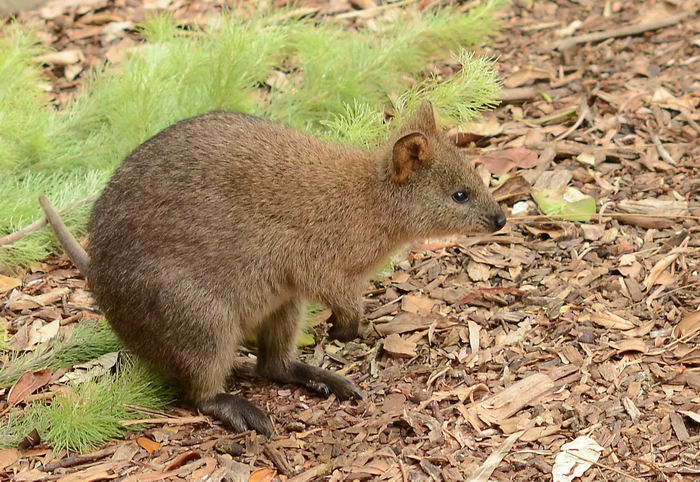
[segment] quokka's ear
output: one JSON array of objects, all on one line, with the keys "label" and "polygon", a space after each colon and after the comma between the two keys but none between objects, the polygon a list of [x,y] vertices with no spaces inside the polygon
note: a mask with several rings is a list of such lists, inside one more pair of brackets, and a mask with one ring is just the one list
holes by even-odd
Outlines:
[{"label": "quokka's ear", "polygon": [[393,157],[392,161],[393,169],[393,179],[400,183],[404,182],[412,172],[416,171],[419,167],[429,165],[433,157],[433,150],[429,139],[423,134],[419,132],[413,132],[402,137],[396,141],[393,147]]}]

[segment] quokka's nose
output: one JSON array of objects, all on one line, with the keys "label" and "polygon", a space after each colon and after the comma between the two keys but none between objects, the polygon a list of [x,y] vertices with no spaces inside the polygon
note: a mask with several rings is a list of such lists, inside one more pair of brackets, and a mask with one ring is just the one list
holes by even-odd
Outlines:
[{"label": "quokka's nose", "polygon": [[496,231],[498,231],[503,228],[506,224],[506,217],[502,210],[501,211],[500,208],[498,213],[493,219],[495,230]]}]

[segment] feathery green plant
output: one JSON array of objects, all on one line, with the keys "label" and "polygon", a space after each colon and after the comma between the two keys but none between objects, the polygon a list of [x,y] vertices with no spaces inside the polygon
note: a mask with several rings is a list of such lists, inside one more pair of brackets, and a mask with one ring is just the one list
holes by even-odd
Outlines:
[{"label": "feathery green plant", "polygon": [[[461,54],[464,72],[443,84],[434,79],[420,80],[421,69],[434,57],[480,43],[496,30],[496,12],[505,0],[486,0],[467,14],[458,14],[448,8],[417,12],[397,8],[398,19],[376,31],[365,29],[350,33],[337,24],[290,18],[278,22],[278,13],[257,14],[248,19],[231,14],[223,16],[219,25],[208,30],[183,33],[168,15],[149,20],[142,28],[146,41],[131,53],[121,65],[105,67],[93,73],[85,87],[62,113],[44,105],[39,68],[31,60],[39,52],[31,34],[16,26],[0,27],[0,236],[19,230],[41,216],[36,197],[43,191],[60,210],[97,193],[119,162],[141,142],[178,120],[215,109],[236,110],[266,116],[331,140],[366,146],[374,145],[389,128],[380,112],[396,95],[408,108],[427,97],[449,121],[462,122],[495,103],[498,85],[491,63]],[[10,245],[0,246],[0,270],[8,271],[46,257],[56,245],[47,228]],[[67,226],[77,234],[84,233],[86,206],[65,213]],[[281,82],[268,81],[275,75]]]},{"label": "feathery green plant", "polygon": [[117,437],[121,436],[129,429],[138,429],[138,426],[123,427],[119,421],[143,418],[142,414],[130,410],[124,405],[136,405],[151,409],[160,409],[175,400],[175,393],[167,383],[141,363],[127,359],[120,364],[117,373],[79,384],[53,398],[50,403],[38,402],[32,403],[18,417],[12,414],[0,424],[0,447],[14,447],[35,428],[41,436],[43,441],[57,451],[64,450],[84,452]]},{"label": "feathery green plant", "polygon": [[58,340],[35,351],[17,356],[7,356],[3,353],[0,371],[0,386],[6,386],[12,384],[25,372],[34,371],[45,368],[55,369],[91,360],[105,354],[119,349],[119,342],[105,320],[98,321],[84,321],[78,324],[70,337]]}]

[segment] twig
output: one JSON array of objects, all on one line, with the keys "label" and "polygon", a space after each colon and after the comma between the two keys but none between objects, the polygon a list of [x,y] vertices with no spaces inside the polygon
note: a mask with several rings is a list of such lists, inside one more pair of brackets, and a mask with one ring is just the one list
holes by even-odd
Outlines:
[{"label": "twig", "polygon": [[571,127],[554,139],[555,142],[563,140],[576,130],[582,124],[583,120],[587,118],[590,114],[590,109],[587,103],[585,97],[580,104],[580,110],[579,115],[575,123]]},{"label": "twig", "polygon": [[317,478],[327,473],[331,468],[330,463],[324,463],[317,466],[307,470],[295,476],[288,479],[288,482],[308,482]]},{"label": "twig", "polygon": [[643,482],[642,480],[616,468],[599,463],[597,461],[593,461],[579,455],[573,452],[569,451],[568,454],[583,461],[600,468],[603,468],[611,471],[630,479],[631,480],[637,482]]},{"label": "twig", "polygon": [[402,482],[409,482],[408,474],[407,473],[405,466],[400,458],[399,457],[398,462],[402,477]]},{"label": "twig", "polygon": [[269,445],[265,445],[263,450],[265,454],[273,463],[280,473],[286,476],[291,476],[294,471],[285,457],[284,454],[275,448]]},{"label": "twig", "polygon": [[147,415],[153,415],[162,418],[169,418],[169,414],[165,412],[161,411],[154,410],[130,404],[123,404],[124,408],[137,412],[143,413]]},{"label": "twig", "polygon": [[655,132],[648,125],[648,132],[653,143],[655,147],[660,156],[668,163],[675,166],[677,165],[676,161],[672,157],[668,151],[664,148]]},{"label": "twig", "polygon": [[631,25],[626,27],[618,28],[576,36],[553,43],[548,47],[548,51],[557,49],[561,51],[565,50],[579,44],[590,42],[595,42],[612,38],[631,36],[638,35],[650,31],[671,26],[680,22],[689,16],[690,12],[685,12],[665,18],[656,21]]},{"label": "twig", "polygon": [[489,455],[476,472],[472,474],[468,480],[468,482],[484,482],[491,479],[491,475],[499,464],[508,453],[514,444],[525,432],[525,430],[523,430],[512,434],[504,440],[498,448]]},{"label": "twig", "polygon": [[544,89],[538,89],[535,87],[519,87],[521,88],[502,89],[500,95],[500,99],[502,103],[515,102],[528,100],[536,97],[547,91]]},{"label": "twig", "polygon": [[[15,232],[0,238],[0,246],[10,245],[20,240],[29,234],[38,230],[45,226],[48,222],[46,217],[42,217],[29,225]],[[61,213],[69,211],[95,199],[96,197],[92,196],[66,206],[66,207],[58,211]]]},{"label": "twig", "polygon": [[156,424],[179,425],[184,425],[210,422],[210,418],[205,416],[191,416],[187,417],[173,417],[151,418],[119,421],[119,424],[123,426],[129,426],[143,424]]},{"label": "twig", "polygon": [[571,155],[576,156],[586,152],[594,154],[601,153],[607,157],[611,157],[627,159],[635,159],[640,156],[639,152],[634,149],[622,148],[618,147],[614,148],[592,147],[591,146],[575,142],[560,141],[556,142],[526,142],[525,147],[537,150],[542,150],[548,147],[553,148],[558,155]]},{"label": "twig", "polygon": [[682,113],[688,124],[700,135],[700,125],[694,121],[690,114],[687,110],[683,110]]},{"label": "twig", "polygon": [[40,229],[47,224],[47,219],[44,217],[19,230],[20,231],[15,232],[0,238],[0,246],[12,244],[29,234]]},{"label": "twig", "polygon": [[116,445],[91,454],[70,456],[54,462],[44,465],[41,470],[45,472],[50,472],[59,468],[67,468],[94,462],[112,455],[116,452],[118,446]]},{"label": "twig", "polygon": [[655,473],[665,481],[668,481],[669,479],[658,466],[653,463],[640,458],[633,458],[632,460],[648,467]]},{"label": "twig", "polygon": [[366,9],[357,10],[333,16],[336,18],[341,19],[348,19],[358,17],[370,17],[374,15],[378,12],[384,10],[396,7],[407,5],[415,2],[418,0],[405,0],[392,3],[378,6]]}]

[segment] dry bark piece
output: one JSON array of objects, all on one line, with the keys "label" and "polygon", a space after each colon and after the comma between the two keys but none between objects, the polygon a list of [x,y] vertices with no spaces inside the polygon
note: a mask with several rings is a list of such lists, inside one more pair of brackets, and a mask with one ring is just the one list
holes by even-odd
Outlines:
[{"label": "dry bark piece", "polygon": [[670,414],[671,424],[676,435],[679,441],[683,443],[688,442],[690,438],[690,436],[684,422],[682,417],[678,413],[674,412]]},{"label": "dry bark piece", "polygon": [[399,334],[395,333],[385,338],[382,345],[384,350],[391,355],[396,357],[411,358],[416,357],[416,343],[402,338]]},{"label": "dry bark piece", "polygon": [[542,373],[537,373],[516,382],[512,385],[497,394],[479,402],[475,407],[468,409],[478,415],[478,418],[489,425],[496,424],[511,417],[521,409],[530,405],[535,402],[541,397],[554,389],[554,382],[550,377]]},{"label": "dry bark piece", "polygon": [[690,12],[684,12],[679,14],[663,18],[655,21],[622,27],[619,27],[609,30],[576,36],[556,42],[548,46],[548,50],[566,50],[578,44],[592,42],[597,42],[605,39],[638,35],[645,32],[659,29],[674,25],[682,21],[690,15]]}]

